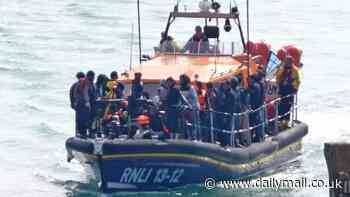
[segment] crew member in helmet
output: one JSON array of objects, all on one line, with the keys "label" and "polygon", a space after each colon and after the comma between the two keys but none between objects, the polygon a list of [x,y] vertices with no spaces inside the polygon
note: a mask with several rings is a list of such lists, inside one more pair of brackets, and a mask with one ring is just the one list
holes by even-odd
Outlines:
[{"label": "crew member in helmet", "polygon": [[288,126],[288,123],[290,119],[290,113],[289,113],[293,104],[294,97],[293,95],[297,94],[298,89],[300,85],[300,76],[298,70],[294,64],[293,66],[293,60],[291,56],[287,56],[283,65],[278,68],[276,75],[276,79],[279,90],[279,96],[281,97],[281,101],[279,105],[279,116],[281,116],[280,120],[282,121],[282,126]]}]

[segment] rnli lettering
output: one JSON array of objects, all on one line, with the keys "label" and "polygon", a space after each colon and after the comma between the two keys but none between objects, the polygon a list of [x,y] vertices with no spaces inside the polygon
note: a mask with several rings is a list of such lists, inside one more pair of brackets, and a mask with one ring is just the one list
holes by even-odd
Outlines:
[{"label": "rnli lettering", "polygon": [[159,184],[160,183],[179,183],[179,179],[181,178],[184,173],[184,169],[174,169],[162,168],[158,169],[148,168],[125,168],[121,176],[120,181],[122,183],[145,183],[150,182]]}]

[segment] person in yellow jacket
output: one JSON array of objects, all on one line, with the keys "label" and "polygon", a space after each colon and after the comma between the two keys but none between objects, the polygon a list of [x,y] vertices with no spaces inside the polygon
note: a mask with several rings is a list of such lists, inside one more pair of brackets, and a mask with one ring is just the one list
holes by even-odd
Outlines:
[{"label": "person in yellow jacket", "polygon": [[280,95],[281,99],[278,109],[280,118],[280,120],[287,122],[290,120],[290,114],[291,108],[293,104],[294,99],[293,95],[297,94],[300,84],[300,75],[298,69],[293,63],[292,57],[288,56],[287,56],[285,60],[284,64],[279,67],[276,74],[276,80],[278,87],[279,97]]},{"label": "person in yellow jacket", "polygon": [[[114,72],[111,72],[110,77],[111,79],[107,82],[106,86],[107,92],[106,98],[109,99],[122,99],[124,96],[124,91],[125,87],[124,84],[118,81],[118,74],[116,71],[112,71]],[[106,107],[104,114],[104,119],[106,118],[112,107],[110,102]]]},{"label": "person in yellow jacket", "polygon": [[123,94],[125,87],[121,82],[118,82],[118,73],[115,71],[113,71],[110,75],[111,79],[108,81],[106,85],[107,89],[107,98],[110,99],[118,99],[123,98],[124,95]]}]

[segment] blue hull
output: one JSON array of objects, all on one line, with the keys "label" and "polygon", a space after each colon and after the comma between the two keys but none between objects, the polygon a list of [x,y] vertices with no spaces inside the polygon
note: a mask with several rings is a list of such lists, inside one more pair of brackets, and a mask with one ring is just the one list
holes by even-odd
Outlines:
[{"label": "blue hull", "polygon": [[216,180],[237,179],[250,176],[282,163],[294,157],[299,154],[302,147],[301,142],[302,138],[307,134],[307,126],[301,122],[299,125],[292,129],[283,132],[276,136],[271,137],[263,143],[254,144],[246,148],[230,148],[226,149],[214,144],[187,141],[171,140],[164,142],[153,140],[135,140],[94,142],[93,140],[84,140],[73,138],[67,141],[67,148],[69,155],[77,158],[84,163],[89,163],[95,170],[97,177],[100,181],[100,187],[102,192],[107,193],[119,191],[160,191],[189,184],[203,184],[207,178],[212,178]]}]

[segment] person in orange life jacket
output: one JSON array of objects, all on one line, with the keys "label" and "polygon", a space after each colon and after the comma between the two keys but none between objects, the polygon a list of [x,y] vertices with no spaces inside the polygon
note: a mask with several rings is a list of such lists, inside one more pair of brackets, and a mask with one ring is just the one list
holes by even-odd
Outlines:
[{"label": "person in orange life jacket", "polygon": [[285,61],[283,65],[278,68],[276,75],[276,80],[279,90],[279,94],[282,99],[280,102],[278,110],[279,114],[279,116],[283,116],[280,119],[287,122],[290,120],[290,113],[289,113],[293,104],[294,97],[288,95],[292,95],[297,94],[298,89],[300,84],[300,78],[298,70],[293,64],[293,60],[291,56],[287,56]]},{"label": "person in orange life jacket", "polygon": [[77,136],[86,137],[87,135],[87,129],[89,128],[90,120],[90,116],[91,108],[89,94],[89,83],[85,78],[85,77],[84,73],[80,72],[75,76],[78,78],[78,82],[74,83],[70,89],[70,93],[71,107],[75,110],[76,114],[76,128],[77,132],[76,134]]},{"label": "person in orange life jacket", "polygon": [[196,26],[194,35],[190,38],[186,44],[183,49],[183,52],[189,51],[191,53],[205,53],[209,51],[209,43],[208,39],[204,33],[203,32],[201,26]]},{"label": "person in orange life jacket", "polygon": [[112,71],[114,72],[111,72],[110,77],[111,79],[108,81],[106,86],[107,86],[108,93],[107,96],[109,98],[116,98],[118,99],[123,98],[124,94],[123,94],[125,87],[122,83],[118,81],[118,73],[116,71]]}]

